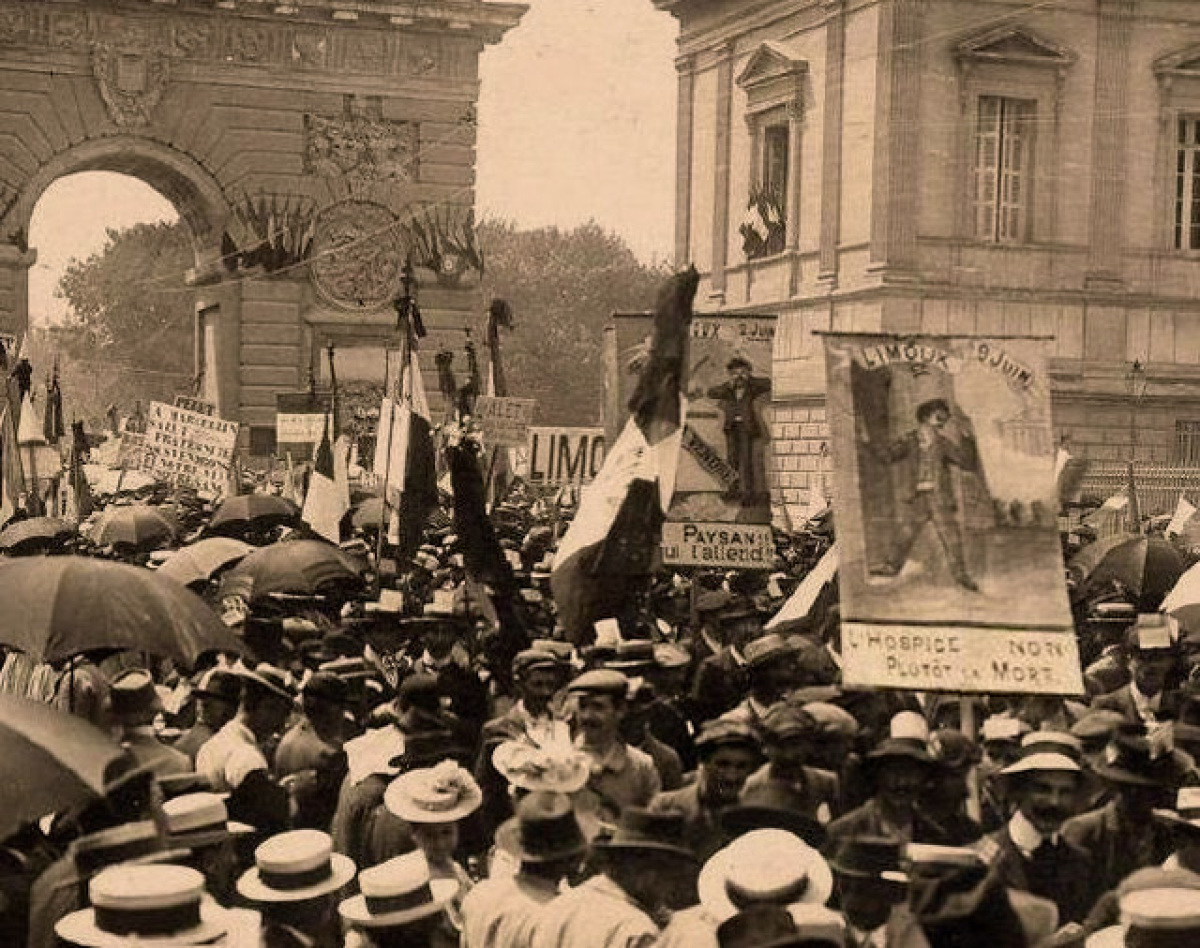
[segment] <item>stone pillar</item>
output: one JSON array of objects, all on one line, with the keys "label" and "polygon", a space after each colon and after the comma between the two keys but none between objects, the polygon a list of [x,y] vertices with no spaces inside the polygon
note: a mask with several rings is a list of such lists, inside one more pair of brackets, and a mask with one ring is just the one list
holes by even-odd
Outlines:
[{"label": "stone pillar", "polygon": [[877,62],[874,169],[871,206],[870,267],[886,280],[912,278],[918,263],[917,235],[919,210],[921,41],[924,0],[891,0],[879,6],[879,56]]},{"label": "stone pillar", "polygon": [[1110,287],[1120,284],[1124,197],[1127,86],[1133,0],[1096,0],[1098,19],[1091,182],[1088,285]]},{"label": "stone pillar", "polygon": [[788,188],[786,210],[786,247],[789,257],[789,296],[796,296],[802,277],[799,253],[801,222],[801,198],[803,186],[802,171],[803,104],[798,100],[787,105],[789,141],[788,164]]},{"label": "stone pillar", "polygon": [[729,239],[730,213],[730,197],[733,64],[733,43],[726,43],[718,52],[715,139],[715,168],[714,183],[711,286],[713,295],[723,302],[726,286],[726,273]]},{"label": "stone pillar", "polygon": [[28,272],[37,261],[37,251],[32,249],[22,250],[11,244],[0,244],[0,332],[12,334],[19,340],[28,332],[29,323]]},{"label": "stone pillar", "polygon": [[691,224],[693,145],[695,62],[694,56],[683,56],[676,60],[678,79],[676,166],[675,246],[674,255],[675,268],[682,268],[692,259],[691,246]]},{"label": "stone pillar", "polygon": [[844,0],[824,0],[827,15],[826,34],[825,82],[823,112],[820,224],[818,280],[836,283],[838,275],[838,246],[840,235],[842,146],[843,132],[845,21]]},{"label": "stone pillar", "polygon": [[216,404],[218,416],[226,419],[240,421],[240,368],[241,328],[240,319],[241,285],[236,281],[223,281],[196,287],[197,340],[198,360],[203,366],[203,396]]}]

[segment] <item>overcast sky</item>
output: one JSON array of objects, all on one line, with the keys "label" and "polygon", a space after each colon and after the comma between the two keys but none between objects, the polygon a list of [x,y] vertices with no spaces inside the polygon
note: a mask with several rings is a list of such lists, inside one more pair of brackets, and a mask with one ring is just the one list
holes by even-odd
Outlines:
[{"label": "overcast sky", "polygon": [[[558,225],[570,228],[591,219],[623,237],[644,261],[668,259],[672,248],[674,188],[675,20],[654,8],[651,0],[526,0],[531,7],[521,24],[482,56],[477,161],[477,205],[482,216],[498,216],[522,226]],[[104,173],[87,173],[60,180],[47,191],[35,210],[29,239],[40,255],[30,278],[31,314],[36,322],[62,313],[63,302],[54,298],[54,287],[71,258],[85,258],[103,247],[106,229],[176,216],[168,201],[136,180]]]}]

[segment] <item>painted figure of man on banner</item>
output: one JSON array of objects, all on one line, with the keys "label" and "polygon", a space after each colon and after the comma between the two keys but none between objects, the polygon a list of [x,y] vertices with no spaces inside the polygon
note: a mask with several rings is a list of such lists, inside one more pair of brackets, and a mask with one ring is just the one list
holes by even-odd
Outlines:
[{"label": "painted figure of man on banner", "polygon": [[908,337],[833,333],[825,336],[830,430],[841,566],[839,577],[848,679],[858,684],[967,691],[1051,691],[1062,695],[1078,688],[1079,676],[1057,533],[1057,493],[1049,392],[1041,341],[1026,338]]},{"label": "painted figure of man on banner", "polygon": [[717,402],[723,417],[723,429],[726,445],[726,460],[736,473],[736,481],[726,493],[729,499],[738,501],[745,506],[769,504],[770,499],[765,467],[765,448],[768,442],[768,432],[761,417],[762,409],[760,401],[770,395],[771,381],[769,377],[756,376],[751,361],[742,354],[735,354],[725,366],[729,377],[726,381],[707,390],[706,395]]}]

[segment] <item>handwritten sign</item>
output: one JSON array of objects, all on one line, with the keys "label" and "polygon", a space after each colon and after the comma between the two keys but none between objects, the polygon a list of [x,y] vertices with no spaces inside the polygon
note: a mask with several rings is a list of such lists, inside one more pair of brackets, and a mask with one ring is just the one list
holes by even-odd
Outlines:
[{"label": "handwritten sign", "polygon": [[160,479],[208,493],[220,494],[225,488],[239,428],[237,423],[157,402],[151,402],[148,414],[140,469]]},{"label": "handwritten sign", "polygon": [[475,416],[484,434],[485,443],[490,446],[501,446],[512,447],[525,445],[536,407],[536,399],[490,396],[479,396],[475,406]]},{"label": "handwritten sign", "polygon": [[756,569],[770,569],[774,561],[775,549],[771,526],[751,524],[680,522],[669,522],[663,525],[662,557],[664,565],[697,565],[721,568]]},{"label": "handwritten sign", "polygon": [[280,458],[290,454],[295,461],[312,460],[323,435],[327,414],[331,411],[332,399],[330,393],[279,393],[276,397],[276,453]]}]

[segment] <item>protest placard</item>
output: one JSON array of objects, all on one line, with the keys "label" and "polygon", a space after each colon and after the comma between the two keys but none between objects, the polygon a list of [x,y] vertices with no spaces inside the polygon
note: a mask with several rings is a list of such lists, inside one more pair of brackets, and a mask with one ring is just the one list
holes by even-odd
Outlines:
[{"label": "protest placard", "polygon": [[593,480],[603,466],[606,442],[604,429],[599,427],[529,427],[527,447],[528,455],[528,479],[530,483],[543,485],[588,484]]},{"label": "protest placard", "polygon": [[776,550],[770,525],[723,523],[668,522],[663,525],[662,556],[664,565],[701,565],[725,569],[771,569]]},{"label": "protest placard", "polygon": [[[690,324],[686,380],[687,412],[673,496],[666,523],[692,524],[693,530],[664,529],[663,558],[670,565],[704,565],[770,569],[772,557],[749,556],[746,537],[770,537],[771,503],[768,475],[772,453],[770,403],[773,343],[776,319],[773,315],[697,314]],[[613,405],[624,405],[632,391],[652,329],[651,318],[644,314],[615,315],[613,330],[606,338],[609,392],[614,392]],[[736,533],[721,530],[731,524],[761,524],[765,530]],[[624,412],[619,418],[605,418],[609,433],[624,425]],[[737,538],[726,550],[719,549],[721,536]],[[718,538],[698,543],[694,537]]]},{"label": "protest placard", "polygon": [[181,408],[214,418],[217,414],[216,405],[202,399],[179,395],[174,398],[174,407]]},{"label": "protest placard", "polygon": [[312,459],[323,435],[326,419],[331,410],[332,396],[328,393],[304,392],[300,393],[279,393],[276,397],[276,455],[282,458],[290,454],[295,461],[306,461]]},{"label": "protest placard", "polygon": [[485,444],[490,447],[510,447],[527,445],[529,427],[532,423],[536,407],[536,399],[480,395],[476,401],[474,415],[482,430]]},{"label": "protest placard", "polygon": [[844,674],[847,685],[966,692],[1081,693],[1082,681],[1066,590],[1056,519],[1058,503],[1048,377],[1044,365],[1044,341],[1025,338],[935,337],[829,334],[825,336],[828,401],[838,535]]},{"label": "protest placard", "polygon": [[222,493],[227,485],[229,468],[236,445],[238,423],[157,402],[150,402],[140,468],[161,480],[215,495]]}]

